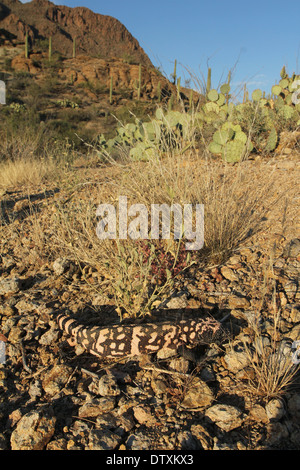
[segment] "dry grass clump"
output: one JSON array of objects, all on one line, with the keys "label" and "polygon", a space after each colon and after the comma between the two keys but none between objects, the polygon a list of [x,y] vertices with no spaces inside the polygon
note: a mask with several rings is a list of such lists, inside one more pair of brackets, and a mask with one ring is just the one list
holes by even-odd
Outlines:
[{"label": "dry grass clump", "polygon": [[272,327],[268,331],[268,336],[263,327],[258,322],[251,325],[252,332],[251,337],[251,342],[244,342],[244,350],[248,359],[248,365],[246,375],[246,383],[244,391],[248,394],[260,398],[265,401],[284,395],[293,382],[296,374],[299,370],[296,364],[292,360],[292,351],[290,343],[282,339],[279,326],[280,322],[280,309],[275,308],[271,313],[267,321],[272,323]]},{"label": "dry grass clump", "polygon": [[33,157],[28,157],[26,158],[21,158],[11,161],[5,161],[0,164],[0,188],[4,190],[11,188],[19,187],[25,185],[38,185],[47,179],[51,178],[55,175],[57,168],[53,161],[53,160],[40,159]]},{"label": "dry grass clump", "polygon": [[58,140],[49,135],[42,126],[38,127],[30,126],[26,122],[16,130],[12,127],[5,130],[0,129],[0,188],[4,190],[10,188],[18,188],[24,185],[30,186],[34,185],[37,186],[41,183],[47,180],[58,179],[64,170],[70,167],[76,156],[74,146],[68,139]]},{"label": "dry grass clump", "polygon": [[204,248],[197,253],[199,259],[206,263],[222,263],[245,240],[267,226],[268,211],[280,200],[281,195],[276,193],[275,172],[272,168],[264,168],[264,173],[252,167],[250,162],[242,162],[233,166],[212,158],[204,156],[200,157],[191,152],[183,155],[178,155],[176,159],[168,155],[163,159],[157,159],[146,163],[136,162],[127,166],[122,181],[118,183],[117,194],[128,193],[136,200],[148,206],[153,203],[182,204],[204,204],[205,219]]},{"label": "dry grass clump", "polygon": [[[277,198],[274,192],[274,176],[272,170],[265,175],[250,169],[246,161],[233,167],[218,161],[199,157],[191,152],[176,157],[165,154],[164,158],[156,158],[147,162],[133,162],[129,160],[115,163],[110,167],[109,176],[102,184],[93,183],[81,188],[80,196],[75,193],[70,203],[56,207],[55,219],[50,223],[57,243],[52,243],[52,248],[74,259],[79,263],[87,264],[99,273],[98,284],[95,288],[113,297],[120,310],[130,315],[143,315],[149,312],[172,286],[175,277],[196,262],[200,265],[216,264],[222,262],[246,239],[265,226],[268,210]],[[204,204],[205,218],[204,248],[194,252],[185,250],[184,226],[181,243],[172,239],[172,229],[170,240],[152,240],[149,232],[149,240],[100,240],[96,234],[97,219],[96,212],[99,203],[108,203],[113,205],[118,215],[118,202],[120,196],[128,196],[128,206],[134,203],[144,204],[150,214],[152,204],[194,204]]]},{"label": "dry grass clump", "polygon": [[281,331],[282,322],[280,302],[276,288],[276,281],[273,270],[274,254],[276,250],[276,242],[273,247],[274,253],[271,254],[262,267],[263,275],[260,285],[260,291],[261,295],[259,304],[252,319],[249,318],[249,322],[246,335],[242,334],[241,342],[243,351],[247,365],[244,371],[242,382],[238,381],[238,385],[247,395],[266,402],[273,398],[279,398],[285,394],[295,381],[295,376],[299,370],[298,365],[293,362],[292,341],[285,338]]}]

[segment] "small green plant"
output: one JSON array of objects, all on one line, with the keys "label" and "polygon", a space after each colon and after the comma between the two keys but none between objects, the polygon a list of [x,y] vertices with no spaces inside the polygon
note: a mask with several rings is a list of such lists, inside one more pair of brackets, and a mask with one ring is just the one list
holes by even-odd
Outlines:
[{"label": "small green plant", "polygon": [[65,99],[61,100],[57,100],[56,103],[59,107],[64,108],[70,108],[74,109],[79,108],[79,105],[75,102],[72,101],[68,99]]},{"label": "small green plant", "polygon": [[24,104],[16,103],[18,102],[14,102],[10,104],[9,107],[12,111],[14,113],[18,114],[22,113],[26,111],[26,106]]}]

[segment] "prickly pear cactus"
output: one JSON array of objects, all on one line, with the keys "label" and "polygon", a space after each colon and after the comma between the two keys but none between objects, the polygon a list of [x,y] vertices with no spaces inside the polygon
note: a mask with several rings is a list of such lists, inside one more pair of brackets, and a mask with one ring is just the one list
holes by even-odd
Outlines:
[{"label": "prickly pear cactus", "polygon": [[268,137],[265,149],[267,151],[271,151],[275,150],[278,140],[278,135],[276,129],[273,127]]},{"label": "prickly pear cactus", "polygon": [[228,121],[223,124],[221,128],[215,132],[213,136],[213,140],[209,146],[209,151],[214,154],[220,154],[225,161],[233,163],[240,161],[245,155],[253,149],[253,146],[251,142],[248,142],[248,137],[242,130],[240,125],[231,123],[232,122]]},{"label": "prickly pear cactus", "polygon": [[222,153],[222,157],[226,162],[235,163],[240,161],[244,156],[246,152],[246,145],[242,141],[237,139],[233,139],[227,143]]}]

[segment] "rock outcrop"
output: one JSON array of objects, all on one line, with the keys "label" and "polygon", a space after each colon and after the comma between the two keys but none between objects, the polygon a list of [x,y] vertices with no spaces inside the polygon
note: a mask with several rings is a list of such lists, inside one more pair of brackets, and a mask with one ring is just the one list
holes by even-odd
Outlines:
[{"label": "rock outcrop", "polygon": [[77,7],[73,8],[56,5],[46,0],[33,0],[25,5],[18,0],[0,0],[0,41],[11,41],[24,42],[26,31],[32,45],[38,40],[48,39],[52,36],[52,49],[59,52],[66,57],[72,57],[73,49],[73,40],[76,39],[76,53],[107,59],[114,57],[124,58],[133,63],[140,63],[146,66],[152,65],[150,60],[135,38],[130,33],[123,24],[115,18],[95,13],[86,7]]}]

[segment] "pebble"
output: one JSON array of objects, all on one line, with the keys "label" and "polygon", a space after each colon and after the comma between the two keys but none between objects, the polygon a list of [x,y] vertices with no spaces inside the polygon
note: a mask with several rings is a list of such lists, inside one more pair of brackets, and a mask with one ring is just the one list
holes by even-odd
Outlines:
[{"label": "pebble", "polygon": [[42,382],[42,386],[45,392],[52,396],[60,392],[67,382],[74,370],[69,366],[62,364],[60,365],[56,365],[46,373],[44,377]]},{"label": "pebble", "polygon": [[55,432],[55,427],[56,419],[53,415],[53,411],[50,407],[41,409],[30,411],[21,418],[11,436],[11,446],[12,450],[43,450]]},{"label": "pebble", "polygon": [[193,435],[190,431],[182,431],[178,433],[177,438],[178,444],[179,442],[180,449],[185,450],[199,450],[200,447],[198,443]]},{"label": "pebble", "polygon": [[284,258],[296,258],[299,256],[300,252],[300,239],[298,238],[294,238],[296,239],[293,239],[284,247],[283,254],[282,254]]},{"label": "pebble", "polygon": [[213,422],[222,430],[228,432],[241,426],[243,422],[243,416],[241,410],[231,405],[221,404],[216,404],[211,407],[205,412],[205,416],[209,418]]},{"label": "pebble", "polygon": [[91,418],[96,417],[101,414],[107,412],[112,411],[117,403],[113,397],[103,397],[99,398],[95,397],[86,402],[79,408],[78,413],[78,418]]},{"label": "pebble", "polygon": [[16,277],[10,277],[12,278],[7,278],[0,281],[0,295],[5,295],[17,293],[21,288],[21,282],[20,278]]},{"label": "pebble", "polygon": [[117,379],[111,374],[106,374],[100,378],[97,384],[97,393],[105,397],[106,396],[116,396],[120,395],[121,392],[117,382]]},{"label": "pebble", "polygon": [[249,355],[246,351],[242,350],[243,351],[237,351],[231,350],[224,356],[224,360],[227,366],[228,370],[229,370],[233,373],[236,373],[241,370],[245,368],[249,363]]},{"label": "pebble", "polygon": [[197,377],[194,377],[190,383],[187,390],[181,403],[181,407],[188,409],[193,409],[204,408],[210,406],[214,399],[214,395],[212,391],[208,385],[203,381]]},{"label": "pebble", "polygon": [[220,268],[221,272],[221,273],[225,279],[226,279],[233,282],[234,281],[238,281],[238,275],[230,268],[226,266],[224,266]]},{"label": "pebble", "polygon": [[246,297],[234,295],[230,295],[228,301],[228,307],[231,309],[246,309],[250,307],[250,303],[248,299]]},{"label": "pebble", "polygon": [[55,327],[53,328],[51,328],[45,333],[40,337],[39,342],[41,345],[45,345],[45,346],[53,344],[57,340],[60,335],[60,334],[59,330]]},{"label": "pebble", "polygon": [[180,294],[173,297],[166,303],[166,307],[170,309],[176,309],[185,308],[188,304],[187,298],[185,294]]},{"label": "pebble", "polygon": [[268,423],[269,421],[269,419],[266,412],[266,409],[262,406],[258,404],[257,404],[252,407],[251,408],[249,412],[249,417],[256,421],[257,422]]},{"label": "pebble", "polygon": [[155,416],[152,414],[151,409],[149,406],[136,406],[133,411],[134,417],[138,423],[142,424],[146,424],[150,426],[155,424],[156,420]]},{"label": "pebble", "polygon": [[136,433],[129,435],[129,436],[126,442],[126,449],[131,450],[149,450],[153,449],[152,439],[148,436],[144,435],[145,434],[141,431],[137,431]]},{"label": "pebble", "polygon": [[101,429],[94,429],[90,432],[89,436],[88,447],[89,450],[113,450],[117,448],[120,444],[122,440],[122,438],[107,428]]},{"label": "pebble", "polygon": [[278,399],[273,399],[267,403],[265,407],[267,416],[269,420],[278,421],[285,415],[285,408],[282,400]]},{"label": "pebble", "polygon": [[57,276],[61,275],[66,272],[66,270],[70,267],[71,261],[66,258],[57,258],[53,263],[52,267],[54,272]]}]

